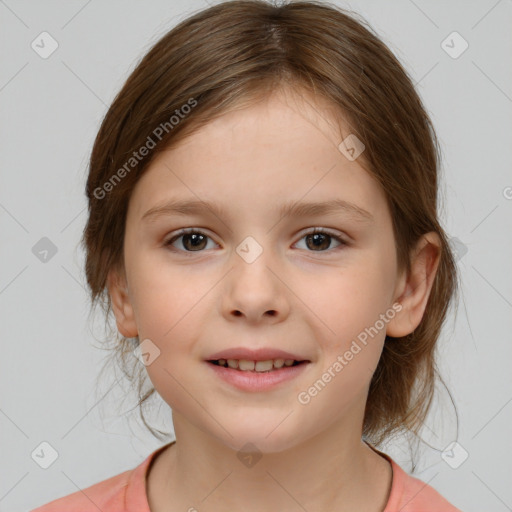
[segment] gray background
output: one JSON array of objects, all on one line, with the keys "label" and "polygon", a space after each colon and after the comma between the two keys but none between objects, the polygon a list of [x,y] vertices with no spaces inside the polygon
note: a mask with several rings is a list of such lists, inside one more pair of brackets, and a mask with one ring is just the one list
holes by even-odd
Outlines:
[{"label": "gray background", "polygon": [[[136,63],[159,37],[190,13],[207,5],[204,1],[37,1],[0,0],[0,77],[1,147],[0,218],[1,224],[0,307],[1,315],[0,428],[0,511],[22,512],[134,467],[162,443],[150,436],[137,420],[134,397],[118,408],[129,387],[115,383],[114,374],[105,376],[98,392],[94,386],[105,355],[93,337],[101,331],[101,320],[90,322],[79,239],[86,219],[84,189],[87,161],[94,137],[106,109]],[[457,316],[451,315],[440,343],[440,368],[456,403],[459,416],[459,434],[450,400],[443,388],[425,429],[420,461],[414,475],[436,488],[463,511],[512,511],[512,439],[510,435],[512,414],[511,340],[512,280],[510,275],[512,218],[512,143],[512,0],[452,1],[401,0],[393,2],[355,1],[337,3],[365,16],[413,76],[441,139],[444,160],[442,219],[456,249],[463,286]],[[30,47],[42,31],[48,31],[60,46],[45,60]],[[45,441],[58,452],[58,458],[47,470],[40,467],[30,455]],[[470,46],[455,59],[446,52],[441,43],[456,30]],[[385,450],[409,471],[406,446],[399,439]],[[171,420],[171,413],[156,400],[152,422],[163,427]],[[455,439],[459,444],[450,466],[440,454]],[[58,250],[41,261],[41,244],[46,236]],[[447,39],[453,53],[462,50],[461,40]]]}]

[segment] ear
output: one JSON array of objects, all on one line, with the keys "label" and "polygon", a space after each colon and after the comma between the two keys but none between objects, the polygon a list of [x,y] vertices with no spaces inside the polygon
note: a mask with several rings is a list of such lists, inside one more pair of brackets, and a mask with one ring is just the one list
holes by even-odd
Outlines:
[{"label": "ear", "polygon": [[133,307],[130,300],[125,273],[116,269],[111,269],[108,274],[107,279],[107,286],[111,300],[113,310],[116,320],[117,327],[120,333],[125,337],[129,338],[136,337],[138,334]]},{"label": "ear", "polygon": [[440,260],[441,248],[441,243],[438,233],[430,232],[421,237],[412,253],[411,260],[411,270],[409,275],[401,274],[395,296],[399,295],[394,301],[401,304],[402,308],[387,325],[386,334],[391,337],[401,337],[412,333],[420,323],[426,307]]}]

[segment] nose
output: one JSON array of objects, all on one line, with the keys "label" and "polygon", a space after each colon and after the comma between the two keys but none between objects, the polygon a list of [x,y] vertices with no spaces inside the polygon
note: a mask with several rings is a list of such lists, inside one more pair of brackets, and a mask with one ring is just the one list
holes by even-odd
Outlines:
[{"label": "nose", "polygon": [[290,291],[285,282],[283,274],[275,260],[271,261],[264,251],[260,256],[250,263],[235,253],[232,262],[233,266],[226,279],[226,286],[224,290],[222,307],[224,315],[232,321],[237,318],[253,324],[266,321],[275,323],[283,321],[289,314],[290,309],[289,298]]}]

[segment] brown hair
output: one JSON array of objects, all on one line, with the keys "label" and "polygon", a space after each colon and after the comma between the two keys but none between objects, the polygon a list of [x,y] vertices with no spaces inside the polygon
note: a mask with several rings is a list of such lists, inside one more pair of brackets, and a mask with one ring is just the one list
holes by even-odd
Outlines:
[{"label": "brown hair", "polygon": [[[113,102],[103,121],[94,143],[86,187],[89,215],[83,238],[86,254],[86,277],[91,290],[92,304],[102,304],[107,318],[112,310],[106,284],[109,270],[116,267],[123,269],[123,242],[127,210],[132,190],[156,154],[230,109],[240,108],[284,85],[322,97],[335,107],[354,134],[365,143],[365,151],[358,160],[378,181],[385,191],[393,222],[399,269],[410,269],[409,254],[421,235],[434,230],[441,238],[440,262],[423,319],[414,332],[401,338],[386,338],[382,355],[371,382],[363,423],[363,436],[377,446],[393,433],[409,431],[417,434],[425,420],[434,395],[436,377],[440,378],[435,362],[435,347],[450,304],[458,288],[455,262],[446,235],[437,218],[438,174],[441,153],[434,129],[410,78],[397,59],[363,19],[328,2],[300,1],[279,5],[260,0],[236,0],[221,3],[190,16],[162,37],[140,61]],[[142,419],[154,436],[160,437],[146,422],[141,406],[156,390],[151,387],[143,392],[145,369],[131,354],[134,340],[122,338],[112,346],[127,376],[138,379],[139,409]],[[135,152],[148,145],[150,140],[157,146],[140,159],[132,160]]]}]

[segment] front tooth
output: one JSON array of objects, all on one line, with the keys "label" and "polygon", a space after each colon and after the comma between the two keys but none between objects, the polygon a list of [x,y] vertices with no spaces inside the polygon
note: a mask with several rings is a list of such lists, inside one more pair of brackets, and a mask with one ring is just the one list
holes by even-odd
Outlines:
[{"label": "front tooth", "polygon": [[292,366],[294,361],[293,359],[287,359],[284,361],[284,365],[287,366]]},{"label": "front tooth", "polygon": [[256,362],[255,369],[257,371],[262,372],[271,370],[273,367],[273,361],[271,360],[268,360],[264,361],[260,361]]},{"label": "front tooth", "polygon": [[273,366],[278,369],[282,367],[284,364],[284,359],[275,359],[273,363]]},{"label": "front tooth", "polygon": [[230,368],[236,369],[238,366],[238,361],[233,359],[229,359],[228,358],[227,363]]},{"label": "front tooth", "polygon": [[239,360],[238,365],[239,369],[244,371],[247,370],[251,371],[254,370],[255,366],[255,362],[253,361],[243,360]]}]

